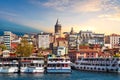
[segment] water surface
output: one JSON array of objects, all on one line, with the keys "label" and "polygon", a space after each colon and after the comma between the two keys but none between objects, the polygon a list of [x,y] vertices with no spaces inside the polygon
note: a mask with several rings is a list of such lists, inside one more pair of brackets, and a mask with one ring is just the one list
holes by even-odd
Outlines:
[{"label": "water surface", "polygon": [[91,72],[81,71],[77,71],[73,70],[71,74],[22,74],[24,73],[20,74],[0,74],[0,80],[120,80],[120,74],[116,73],[109,73],[95,72]]}]

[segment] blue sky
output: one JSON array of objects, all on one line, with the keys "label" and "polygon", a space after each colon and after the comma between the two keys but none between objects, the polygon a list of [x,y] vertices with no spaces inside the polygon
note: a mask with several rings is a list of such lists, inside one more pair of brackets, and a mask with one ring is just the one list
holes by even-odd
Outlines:
[{"label": "blue sky", "polygon": [[110,34],[111,33],[119,33],[120,21],[120,0],[0,0],[0,19],[9,21],[20,24],[29,26],[33,28],[50,32],[54,32],[54,26],[56,22],[57,18],[59,18],[59,21],[62,26],[63,32],[66,31],[70,31],[71,27],[73,27],[75,31],[79,32],[81,30],[91,30],[94,32]]}]

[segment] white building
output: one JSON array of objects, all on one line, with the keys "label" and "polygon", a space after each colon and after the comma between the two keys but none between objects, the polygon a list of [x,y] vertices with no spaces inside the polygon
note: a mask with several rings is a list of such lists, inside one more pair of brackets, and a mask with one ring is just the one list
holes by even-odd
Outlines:
[{"label": "white building", "polygon": [[2,54],[3,54],[3,57],[9,57],[10,55],[9,56],[10,52],[9,50],[4,50]]},{"label": "white building", "polygon": [[3,43],[4,41],[4,36],[0,36],[0,43]]},{"label": "white building", "polygon": [[90,31],[86,30],[88,31],[81,31],[80,30],[79,35],[82,41],[82,43],[95,44],[104,45],[104,34],[92,33],[94,32]]},{"label": "white building", "polygon": [[57,49],[57,55],[59,55],[59,56],[67,54],[68,52],[67,48],[63,46],[59,46]]},{"label": "white building", "polygon": [[85,31],[82,31],[82,29],[79,33],[80,38],[82,39],[82,43],[88,43],[89,40],[92,39],[93,35],[92,31],[87,31],[89,30]]},{"label": "white building", "polygon": [[99,34],[93,33],[92,36],[92,38],[88,40],[88,43],[91,44],[95,44],[104,45],[104,34]]},{"label": "white building", "polygon": [[76,34],[70,34],[68,40],[69,38],[68,43],[69,50],[70,49],[77,48],[77,43],[78,35]]},{"label": "white building", "polygon": [[49,48],[50,44],[50,37],[49,33],[41,33],[39,34],[38,35],[38,48]]},{"label": "white building", "polygon": [[113,49],[114,48],[118,48],[120,44],[120,35],[116,34],[112,34],[111,36],[110,34],[110,43]]},{"label": "white building", "polygon": [[4,31],[4,43],[6,46],[9,51],[11,48],[11,39],[12,33],[9,31]]}]

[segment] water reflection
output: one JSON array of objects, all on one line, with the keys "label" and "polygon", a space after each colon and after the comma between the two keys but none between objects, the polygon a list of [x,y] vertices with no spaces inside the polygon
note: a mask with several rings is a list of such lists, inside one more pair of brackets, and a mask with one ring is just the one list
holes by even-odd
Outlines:
[{"label": "water reflection", "polygon": [[120,74],[116,73],[109,73],[95,72],[89,72],[85,71],[87,72],[83,71],[74,71],[70,74],[43,74],[39,73],[31,74],[23,74],[25,73],[17,74],[0,74],[0,80],[120,80]]}]

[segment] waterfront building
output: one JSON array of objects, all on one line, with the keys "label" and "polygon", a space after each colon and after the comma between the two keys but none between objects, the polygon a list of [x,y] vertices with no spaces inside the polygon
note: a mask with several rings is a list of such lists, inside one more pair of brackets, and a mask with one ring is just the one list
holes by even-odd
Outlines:
[{"label": "waterfront building", "polygon": [[57,55],[60,56],[68,54],[68,49],[67,48],[63,46],[59,46],[57,49]]},{"label": "waterfront building", "polygon": [[120,35],[116,34],[111,34],[110,37],[110,43],[113,49],[114,48],[120,48]]},{"label": "waterfront building", "polygon": [[4,31],[4,43],[6,46],[9,51],[11,48],[11,46],[12,34],[10,31]]},{"label": "waterfront building", "polygon": [[76,62],[74,61],[78,60],[78,58],[98,58],[99,52],[99,51],[91,49],[80,49],[80,51],[73,50],[69,51],[68,57],[69,56],[72,62]]},{"label": "waterfront building", "polygon": [[10,57],[10,51],[8,50],[4,50],[2,53],[3,57]]},{"label": "waterfront building", "polygon": [[98,44],[103,46],[104,44],[104,34],[93,33],[92,31],[87,31],[89,30],[85,31],[82,31],[82,29],[79,33],[79,35],[81,39],[83,44]]},{"label": "waterfront building", "polygon": [[73,34],[69,34],[68,43],[69,50],[70,49],[76,49],[77,47],[77,41],[78,37],[77,33]]},{"label": "waterfront building", "polygon": [[56,37],[53,43],[53,48],[52,49],[54,54],[56,54],[58,49],[58,47],[62,46],[66,48],[68,48],[68,42],[65,38],[61,37],[57,38]]},{"label": "waterfront building", "polygon": [[38,48],[44,48],[45,49],[50,47],[50,34],[49,33],[45,33],[41,32],[42,33],[38,34]]},{"label": "waterfront building", "polygon": [[82,31],[82,29],[79,33],[79,35],[82,40],[82,42],[83,44],[88,43],[89,40],[92,39],[93,35],[92,31],[87,31],[89,30],[85,31]]},{"label": "waterfront building", "polygon": [[92,38],[88,40],[88,44],[98,44],[102,46],[104,45],[104,34],[100,34],[94,33],[92,34]]},{"label": "waterfront building", "polygon": [[53,44],[54,48],[55,47],[61,46],[68,47],[68,42],[65,38],[61,37],[57,38],[56,38],[54,43]]},{"label": "waterfront building", "polygon": [[105,46],[109,48],[120,48],[120,35],[116,34],[113,34],[105,36]]}]

